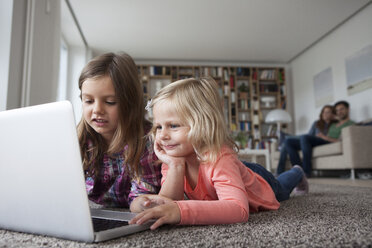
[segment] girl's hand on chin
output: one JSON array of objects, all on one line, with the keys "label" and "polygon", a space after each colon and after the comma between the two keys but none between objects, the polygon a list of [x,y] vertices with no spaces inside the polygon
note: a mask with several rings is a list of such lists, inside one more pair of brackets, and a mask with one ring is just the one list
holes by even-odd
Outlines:
[{"label": "girl's hand on chin", "polygon": [[162,148],[160,144],[156,141],[154,143],[154,149],[155,153],[159,160],[161,160],[161,161],[169,166],[174,166],[176,167],[185,165],[185,159],[182,157],[174,157],[167,154]]}]

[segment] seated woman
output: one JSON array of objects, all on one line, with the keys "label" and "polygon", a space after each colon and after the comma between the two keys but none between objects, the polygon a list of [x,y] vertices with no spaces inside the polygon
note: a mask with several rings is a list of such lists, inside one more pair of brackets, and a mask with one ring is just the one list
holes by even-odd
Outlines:
[{"label": "seated woman", "polygon": [[[329,127],[332,123],[337,122],[335,119],[334,113],[333,106],[329,105],[325,105],[322,109],[319,116],[319,120],[315,121],[314,122],[311,127],[307,135],[318,136],[320,133],[327,136]],[[288,154],[287,147],[286,149],[286,144],[295,142],[299,142],[299,140],[300,136],[287,136],[284,141],[282,147],[281,145],[280,154],[279,163],[278,163],[276,175],[278,176],[279,175],[285,171],[285,166]]]}]

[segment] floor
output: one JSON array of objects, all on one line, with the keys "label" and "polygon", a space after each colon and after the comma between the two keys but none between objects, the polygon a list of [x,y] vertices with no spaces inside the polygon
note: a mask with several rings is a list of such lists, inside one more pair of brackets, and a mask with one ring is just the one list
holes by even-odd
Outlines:
[{"label": "floor", "polygon": [[325,184],[344,185],[362,187],[371,187],[372,189],[372,179],[354,179],[356,180],[348,179],[328,178],[311,178],[309,179],[308,179],[310,183]]}]

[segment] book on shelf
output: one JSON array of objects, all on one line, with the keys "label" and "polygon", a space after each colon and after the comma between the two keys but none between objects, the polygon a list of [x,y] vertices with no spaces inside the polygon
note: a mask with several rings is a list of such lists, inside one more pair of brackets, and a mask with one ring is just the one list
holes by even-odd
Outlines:
[{"label": "book on shelf", "polygon": [[252,105],[252,106],[254,110],[258,110],[259,108],[259,103],[258,99],[254,99]]},{"label": "book on shelf", "polygon": [[256,143],[256,149],[269,149],[269,151],[271,150],[270,147],[271,147],[270,143],[271,145],[271,141],[260,141]]},{"label": "book on shelf", "polygon": [[253,133],[254,139],[259,140],[261,138],[261,134],[259,128],[255,127],[253,131]]},{"label": "book on shelf", "polygon": [[255,80],[257,80],[257,72],[258,71],[254,70],[252,75],[252,79]]},{"label": "book on shelf", "polygon": [[171,74],[173,82],[174,81],[178,79],[178,72],[176,67],[172,67],[172,73]]},{"label": "book on shelf", "polygon": [[237,125],[235,123],[231,123],[231,126],[230,127],[231,131],[236,131],[237,129]]},{"label": "book on shelf", "polygon": [[170,75],[170,68],[167,66],[150,66],[149,69],[150,76],[165,75]]},{"label": "book on shelf", "polygon": [[217,68],[215,67],[211,67],[210,69],[210,73],[213,78],[215,78],[217,75]]},{"label": "book on shelf", "polygon": [[241,121],[239,122],[240,128],[240,130],[243,131],[249,131],[247,132],[251,131],[251,123],[247,121]]},{"label": "book on shelf", "polygon": [[230,97],[231,103],[235,103],[236,101],[236,96],[235,91],[231,91]]},{"label": "book on shelf", "polygon": [[188,76],[194,76],[193,73],[193,68],[191,67],[180,67],[178,71],[178,74],[183,76],[187,75]]},{"label": "book on shelf", "polygon": [[248,112],[239,112],[239,121],[250,121],[250,116]]},{"label": "book on shelf", "polygon": [[280,95],[285,96],[286,94],[286,89],[285,85],[281,85],[280,88]]},{"label": "book on shelf", "polygon": [[208,67],[204,67],[204,71],[203,69],[204,73],[203,72],[204,76],[209,76],[210,75],[209,72],[209,68]]},{"label": "book on shelf", "polygon": [[260,120],[259,122],[259,116],[257,115],[253,115],[253,121],[252,119],[253,125],[259,125]]},{"label": "book on shelf", "polygon": [[200,73],[199,68],[194,68],[194,76],[192,77],[197,78],[199,78],[200,77]]},{"label": "book on shelf", "polygon": [[245,99],[240,99],[239,102],[239,108],[243,111],[248,111],[250,107],[250,101]]},{"label": "book on shelf", "polygon": [[250,136],[247,143],[247,147],[250,149],[253,149],[253,140]]},{"label": "book on shelf", "polygon": [[245,77],[249,77],[250,76],[250,72],[249,68],[237,67],[236,72],[237,76]]},{"label": "book on shelf", "polygon": [[263,80],[275,80],[275,72],[277,71],[273,70],[262,70],[260,73],[260,79]]},{"label": "book on shelf", "polygon": [[218,67],[218,77],[222,78],[223,74],[223,68],[222,67]]},{"label": "book on shelf", "polygon": [[226,68],[223,69],[224,76],[224,80],[227,81],[229,80],[229,76],[228,69]]},{"label": "book on shelf", "polygon": [[229,95],[230,89],[229,85],[224,85],[224,93],[225,95]]},{"label": "book on shelf", "polygon": [[253,96],[257,95],[257,86],[256,88],[257,84],[252,84],[252,95],[255,95]]},{"label": "book on shelf", "polygon": [[224,112],[225,122],[228,123],[229,123],[229,103],[228,99],[224,98],[224,103],[223,114]]},{"label": "book on shelf", "polygon": [[275,82],[275,84],[261,83],[259,87],[260,87],[260,92],[263,93],[265,92],[270,93],[270,92],[275,93],[278,91],[278,86]]},{"label": "book on shelf", "polygon": [[281,108],[285,110],[286,108],[286,100],[284,99],[281,103]]},{"label": "book on shelf", "polygon": [[273,124],[270,124],[268,129],[267,132],[267,136],[272,137],[272,136],[276,136],[277,132],[277,126]]},{"label": "book on shelf", "polygon": [[234,76],[230,76],[230,81],[229,79],[230,85],[230,86],[233,90],[235,86],[235,83]]},{"label": "book on shelf", "polygon": [[233,104],[231,110],[231,115],[234,116],[236,116],[236,110]]}]

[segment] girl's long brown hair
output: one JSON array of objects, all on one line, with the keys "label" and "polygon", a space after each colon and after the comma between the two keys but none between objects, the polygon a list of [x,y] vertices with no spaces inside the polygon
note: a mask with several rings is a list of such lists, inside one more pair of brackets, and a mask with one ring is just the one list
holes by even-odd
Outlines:
[{"label": "girl's long brown hair", "polygon": [[[111,144],[105,144],[100,134],[96,133],[82,117],[77,127],[79,140],[83,162],[83,166],[88,175],[94,174],[98,176],[100,165],[102,162],[104,152],[110,156],[123,150],[126,145],[128,146],[124,154],[125,163],[128,163],[130,167],[130,172],[137,177],[141,173],[139,167],[140,159],[145,146],[145,134],[144,127],[145,123],[144,114],[143,89],[138,77],[137,68],[132,58],[127,53],[106,53],[91,60],[83,69],[79,78],[79,88],[81,91],[83,83],[88,79],[108,76],[111,78],[119,104],[119,120],[118,127],[114,134]],[[89,139],[94,144],[89,148],[87,142]]]},{"label": "girl's long brown hair", "polygon": [[[326,122],[324,121],[322,116],[324,111],[326,108],[330,108],[332,112],[333,113],[334,113],[334,109],[333,106],[329,105],[325,105],[321,110],[320,114],[319,115],[319,119],[316,124],[316,127],[322,132],[323,132],[326,126]],[[336,122],[336,120],[331,120],[330,124],[334,122]]]}]

